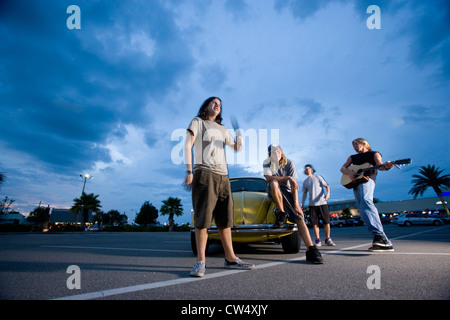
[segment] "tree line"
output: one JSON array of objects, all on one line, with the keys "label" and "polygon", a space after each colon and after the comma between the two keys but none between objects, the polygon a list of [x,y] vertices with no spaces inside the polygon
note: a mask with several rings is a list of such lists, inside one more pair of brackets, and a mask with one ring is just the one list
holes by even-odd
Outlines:
[{"label": "tree line", "polygon": [[[84,226],[89,219],[89,212],[93,212],[93,223],[97,223],[100,225],[111,225],[120,226],[128,224],[128,218],[125,214],[121,214],[118,210],[111,210],[105,213],[101,210],[101,201],[98,199],[99,195],[89,194],[83,193],[80,197],[73,199],[74,203],[70,210],[73,214],[81,213],[82,223]],[[183,209],[181,199],[170,197],[166,200],[162,201],[164,203],[159,210],[148,201],[144,202],[134,221],[137,224],[145,226],[157,224],[159,213],[163,216],[169,215],[169,231],[173,231],[175,226],[174,217],[183,215]],[[32,211],[27,218],[28,221],[37,224],[43,224],[48,222],[50,218],[50,207],[39,206]],[[0,208],[9,208],[10,204],[15,201],[5,197],[4,201],[1,201]]]},{"label": "tree line", "polygon": [[[101,211],[101,203],[98,199],[98,195],[83,193],[80,198],[74,198],[74,205],[69,209],[75,214],[82,213],[82,224],[87,223],[89,216],[89,211],[94,212],[94,223],[114,225],[122,225],[127,224],[128,217],[119,213],[117,210],[109,210],[106,214]],[[183,209],[180,198],[169,197],[167,200],[162,201],[163,203],[159,210],[148,201],[145,201],[136,217],[134,221],[137,224],[147,226],[147,225],[156,224],[159,213],[163,216],[168,214],[169,218],[169,231],[173,231],[174,225],[174,216],[181,216],[183,213]]]},{"label": "tree line", "polygon": [[[439,169],[433,165],[428,165],[419,167],[419,174],[414,174],[411,182],[413,186],[408,192],[416,199],[419,195],[422,196],[427,189],[432,188],[439,198],[448,216],[450,216],[449,210],[442,195],[444,188],[450,188],[450,174],[443,174],[444,170]],[[101,211],[101,201],[98,199],[99,195],[87,194],[83,192],[80,198],[74,198],[74,204],[69,210],[75,214],[82,213],[82,225],[88,221],[89,211],[94,212],[94,222],[101,224],[119,225],[123,224],[127,224],[128,219],[126,215],[122,214],[116,210],[111,210],[106,213]],[[163,216],[168,215],[169,225],[169,231],[173,231],[174,227],[174,217],[183,215],[183,209],[180,198],[169,197],[167,200],[162,201],[162,205],[159,210],[153,205],[149,201],[145,201],[135,219],[134,223],[145,226],[155,224],[160,213]],[[50,208],[39,206],[30,213],[27,220],[36,224],[41,224],[49,221],[50,215]],[[5,197],[0,203],[0,215],[14,212],[11,207],[15,200]],[[5,180],[5,175],[0,172],[0,186]]]}]

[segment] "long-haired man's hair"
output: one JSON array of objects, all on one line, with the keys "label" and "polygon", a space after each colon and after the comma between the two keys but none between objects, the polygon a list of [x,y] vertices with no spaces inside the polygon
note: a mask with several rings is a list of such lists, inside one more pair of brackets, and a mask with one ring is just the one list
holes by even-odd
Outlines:
[{"label": "long-haired man's hair", "polygon": [[198,112],[198,114],[197,116],[201,118],[203,120],[207,120],[207,108],[211,101],[215,100],[213,99],[217,99],[220,101],[221,105],[220,113],[216,116],[215,121],[217,123],[221,125],[222,120],[222,102],[220,98],[216,97],[210,97],[204,101]]},{"label": "long-haired man's hair", "polygon": [[[287,163],[287,159],[285,155],[284,154],[283,152],[279,161],[278,165],[283,168],[285,167]],[[276,171],[277,170],[277,166],[275,165],[270,168],[274,171]],[[271,153],[269,153],[269,158],[271,155]]]},{"label": "long-haired man's hair", "polygon": [[279,165],[283,168],[285,167],[287,163],[287,159],[285,155],[283,154],[285,153],[282,153],[281,158],[279,162]]},{"label": "long-haired man's hair", "polygon": [[368,141],[362,138],[358,138],[354,140],[353,139],[352,143],[356,143],[361,144],[369,150],[367,151],[372,151],[372,150]]}]

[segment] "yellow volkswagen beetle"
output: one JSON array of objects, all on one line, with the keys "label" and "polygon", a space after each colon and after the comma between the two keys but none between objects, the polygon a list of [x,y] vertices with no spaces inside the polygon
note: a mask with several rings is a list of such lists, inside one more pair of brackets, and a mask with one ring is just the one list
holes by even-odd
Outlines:
[{"label": "yellow volkswagen beetle", "polygon": [[[276,207],[274,202],[270,199],[267,190],[267,180],[257,177],[240,177],[238,178],[230,178],[231,187],[234,204],[234,225],[232,228],[232,238],[233,242],[243,242],[247,243],[272,241],[281,244],[285,253],[298,253],[300,249],[300,238],[297,229],[297,225],[289,221],[281,228],[274,228],[273,225],[276,220],[275,211]],[[208,243],[216,240],[220,240],[217,228],[213,219],[211,227],[208,231]],[[195,239],[195,234],[194,217],[192,217],[191,232],[191,247],[194,254],[197,254]]]}]

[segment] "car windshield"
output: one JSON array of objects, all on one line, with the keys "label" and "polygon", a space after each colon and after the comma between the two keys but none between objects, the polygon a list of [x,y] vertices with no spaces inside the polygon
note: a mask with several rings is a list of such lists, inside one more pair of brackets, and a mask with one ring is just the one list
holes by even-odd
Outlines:
[{"label": "car windshield", "polygon": [[267,190],[267,184],[266,180],[257,178],[242,178],[238,179],[231,179],[230,181],[232,193],[233,192],[247,191],[256,192],[266,192]]}]

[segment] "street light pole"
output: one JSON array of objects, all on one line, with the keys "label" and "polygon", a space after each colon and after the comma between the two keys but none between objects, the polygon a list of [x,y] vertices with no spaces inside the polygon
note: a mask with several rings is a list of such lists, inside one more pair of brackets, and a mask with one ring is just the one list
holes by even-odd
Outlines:
[{"label": "street light pole", "polygon": [[90,174],[85,174],[84,176],[80,174],[80,177],[84,178],[84,182],[82,191],[82,195],[84,194],[86,182],[89,178],[89,180],[93,178],[93,176],[88,175]]}]

